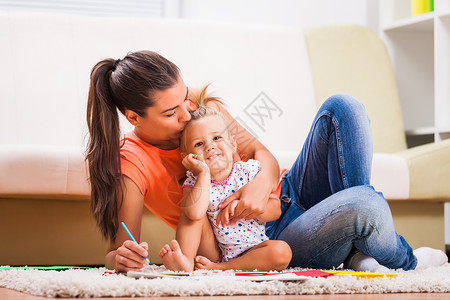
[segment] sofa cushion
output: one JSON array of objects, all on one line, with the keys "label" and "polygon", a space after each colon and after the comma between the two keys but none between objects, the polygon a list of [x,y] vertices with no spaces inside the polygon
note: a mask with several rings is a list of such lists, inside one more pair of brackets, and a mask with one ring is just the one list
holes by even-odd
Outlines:
[{"label": "sofa cushion", "polygon": [[[58,146],[14,145],[0,145],[0,198],[24,198],[57,199],[88,200],[90,195],[87,166],[84,160],[83,153],[78,147]],[[396,155],[375,153],[372,168],[372,184],[376,190],[383,192],[384,196],[389,199],[407,199],[409,195],[409,174],[407,162],[403,157]],[[291,168],[299,153],[298,151],[273,151],[281,168]]]},{"label": "sofa cushion", "polygon": [[308,49],[314,82],[317,104],[322,103],[327,97],[337,93],[348,93],[360,100],[365,106],[370,119],[371,119],[375,152],[383,152],[392,153],[406,149],[406,142],[401,109],[395,77],[387,50],[381,39],[369,28],[355,25],[343,25],[339,26],[331,26],[309,29],[305,30],[305,37]]},{"label": "sofa cushion", "polygon": [[[5,83],[0,90],[0,97],[4,109],[9,112],[0,118],[0,128],[9,128],[0,132],[0,138],[4,144],[41,144],[78,146],[83,144],[86,135],[85,114],[91,68],[100,60],[106,58],[121,58],[130,51],[143,50],[154,50],[180,66],[184,81],[188,86],[199,87],[212,82],[211,89],[227,103],[232,114],[271,150],[299,150],[305,138],[316,109],[313,84],[303,33],[300,29],[285,27],[269,27],[261,25],[227,24],[186,20],[99,17],[13,11],[0,11],[0,43],[9,47],[0,47],[0,56],[11,58],[3,62],[0,82]],[[122,123],[124,133],[131,128],[127,121]]]}]

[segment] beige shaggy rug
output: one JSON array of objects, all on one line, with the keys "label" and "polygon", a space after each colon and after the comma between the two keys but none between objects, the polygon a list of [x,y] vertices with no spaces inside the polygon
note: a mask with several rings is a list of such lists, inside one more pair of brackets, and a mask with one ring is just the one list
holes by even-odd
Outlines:
[{"label": "beige shaggy rug", "polygon": [[[50,297],[108,297],[171,296],[249,295],[328,294],[381,293],[437,293],[450,292],[450,263],[443,266],[414,271],[402,272],[403,274],[394,277],[360,278],[352,276],[332,276],[324,278],[312,278],[302,281],[268,281],[260,282],[233,280],[224,278],[224,275],[230,275],[231,271],[219,272],[203,272],[197,271],[193,274],[205,276],[170,278],[138,279],[110,273],[105,268],[91,269],[73,269],[62,271],[53,271],[22,269],[0,270],[0,287],[3,287],[34,295]],[[166,269],[153,265],[146,268],[147,272],[161,273]],[[302,271],[299,269],[291,269],[288,271]]]}]

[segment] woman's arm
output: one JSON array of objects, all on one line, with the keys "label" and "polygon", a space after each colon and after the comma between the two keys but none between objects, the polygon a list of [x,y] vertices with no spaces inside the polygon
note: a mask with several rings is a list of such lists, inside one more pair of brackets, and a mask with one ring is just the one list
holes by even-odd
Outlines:
[{"label": "woman's arm", "polygon": [[[113,269],[124,272],[132,270],[137,271],[147,264],[143,257],[148,256],[148,244],[144,242],[145,243],[138,244],[130,240],[125,231],[119,227],[115,243],[108,242],[107,253],[105,257],[105,266],[109,269]],[[140,237],[144,197],[135,183],[131,179],[126,176],[123,176],[123,201],[119,208],[119,222],[125,222],[125,223],[137,241],[139,241]]]},{"label": "woman's arm", "polygon": [[242,188],[232,195],[225,199],[223,203],[218,207],[222,209],[234,200],[238,199],[240,200],[235,210],[235,214],[233,218],[238,219],[242,218],[251,219],[265,211],[267,203],[270,193],[276,189],[278,183],[280,171],[278,163],[274,156],[269,152],[267,148],[254,137],[233,118],[223,106],[214,102],[208,102],[206,106],[217,108],[224,116],[233,129],[231,133],[235,135],[238,147],[238,154],[241,160],[255,159],[259,161],[261,165],[261,171],[248,183]]},{"label": "woman's arm", "polygon": [[269,197],[269,199],[267,203],[266,208],[264,212],[257,216],[257,219],[261,221],[268,222],[273,221],[277,219],[281,216],[281,205],[280,200],[276,195],[272,193]]},{"label": "woman's arm", "polygon": [[[281,215],[281,206],[280,199],[276,195],[272,193],[269,197],[269,199],[266,206],[265,211],[256,217],[257,220],[265,222],[269,222],[278,219]],[[236,219],[233,218],[235,208],[239,202],[239,200],[234,200],[219,213],[216,221],[216,225],[220,225],[225,226],[235,223]]]}]

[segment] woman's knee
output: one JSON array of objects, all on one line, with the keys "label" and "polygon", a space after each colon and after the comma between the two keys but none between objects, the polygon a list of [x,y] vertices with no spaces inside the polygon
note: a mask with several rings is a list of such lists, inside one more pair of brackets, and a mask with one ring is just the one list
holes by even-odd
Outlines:
[{"label": "woman's knee", "polygon": [[346,94],[335,94],[328,98],[323,104],[321,110],[323,109],[332,112],[332,114],[338,117],[346,116],[346,118],[350,117],[355,118],[353,117],[359,118],[363,117],[368,120],[367,114],[363,103],[354,97],[350,95]]},{"label": "woman's knee", "polygon": [[378,224],[388,221],[392,218],[389,206],[381,193],[377,192],[370,186],[358,186],[350,188],[353,192],[347,205],[347,214],[354,217],[352,219],[361,224],[372,227],[377,227]]},{"label": "woman's knee", "polygon": [[351,95],[342,93],[340,94],[335,94],[331,96],[327,99],[325,101],[323,104],[324,107],[329,108],[342,108],[346,110],[363,110],[365,111],[364,105],[357,99]]}]

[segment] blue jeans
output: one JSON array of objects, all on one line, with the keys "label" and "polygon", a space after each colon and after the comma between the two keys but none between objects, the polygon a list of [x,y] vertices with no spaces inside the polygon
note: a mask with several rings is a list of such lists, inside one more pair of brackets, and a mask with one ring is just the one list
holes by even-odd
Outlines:
[{"label": "blue jeans", "polygon": [[371,167],[373,154],[370,122],[362,104],[349,95],[339,94],[329,98],[320,108],[300,154],[290,170],[282,179],[281,207],[283,213],[278,220],[267,223],[266,232],[270,238],[284,240],[291,246],[293,254],[289,267],[330,268],[338,266],[357,251],[374,258],[381,264],[389,268],[409,270],[415,268],[417,261],[410,246],[395,230],[389,206],[381,193],[376,192],[370,184]]}]

